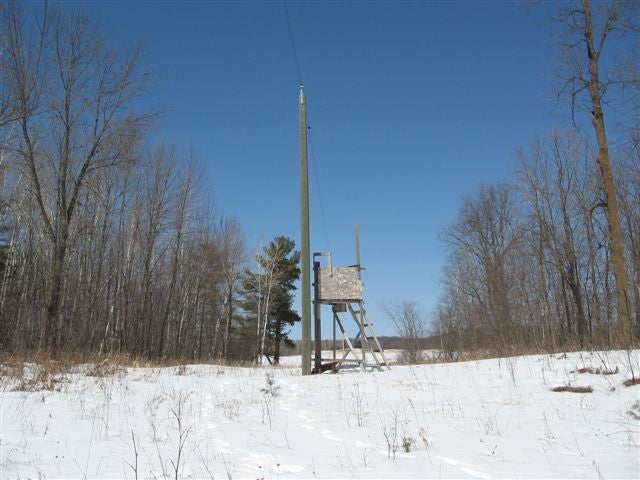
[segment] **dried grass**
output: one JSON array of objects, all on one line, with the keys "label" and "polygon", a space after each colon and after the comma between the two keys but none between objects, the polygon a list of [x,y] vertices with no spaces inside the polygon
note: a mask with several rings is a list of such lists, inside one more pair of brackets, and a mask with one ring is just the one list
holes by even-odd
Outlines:
[{"label": "dried grass", "polygon": [[577,373],[582,374],[586,373],[600,375],[613,375],[619,373],[619,369],[616,365],[616,369],[598,368],[586,367],[576,370]]},{"label": "dried grass", "polygon": [[560,392],[581,393],[592,393],[593,391],[592,386],[578,386],[565,385],[552,388],[551,391],[556,392]]},{"label": "dried grass", "polygon": [[70,373],[69,366],[60,362],[51,361],[40,364],[28,364],[21,362],[13,367],[13,386],[12,390],[25,392],[44,391],[60,391],[62,384],[66,381],[65,376]]},{"label": "dried grass", "polygon": [[118,375],[124,373],[124,367],[119,363],[112,361],[108,358],[100,362],[92,363],[88,365],[85,371],[86,376],[103,378],[106,377],[110,377]]}]

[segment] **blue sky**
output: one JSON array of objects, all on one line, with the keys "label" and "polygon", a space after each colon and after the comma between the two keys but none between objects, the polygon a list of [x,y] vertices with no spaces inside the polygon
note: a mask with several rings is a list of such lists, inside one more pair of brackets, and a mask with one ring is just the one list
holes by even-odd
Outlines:
[{"label": "blue sky", "polygon": [[[550,92],[555,84],[550,63],[554,54],[550,33],[554,3],[443,1],[381,2],[291,1],[287,3],[308,101],[312,143],[310,163],[311,251],[332,250],[336,265],[354,262],[353,224],[359,224],[365,285],[365,301],[379,334],[393,334],[393,326],[380,315],[379,302],[406,299],[418,300],[428,313],[436,306],[445,251],[437,238],[444,227],[455,219],[461,195],[471,193],[478,183],[506,179],[513,171],[515,149],[559,123]],[[116,43],[125,45],[138,40],[144,42],[146,60],[157,71],[151,101],[168,109],[158,134],[185,149],[193,148],[204,166],[203,186],[213,194],[218,211],[238,218],[246,231],[248,242],[254,248],[280,234],[299,240],[297,103],[298,80],[282,1],[129,2],[93,1],[88,8]],[[319,184],[326,226],[321,212]]]}]

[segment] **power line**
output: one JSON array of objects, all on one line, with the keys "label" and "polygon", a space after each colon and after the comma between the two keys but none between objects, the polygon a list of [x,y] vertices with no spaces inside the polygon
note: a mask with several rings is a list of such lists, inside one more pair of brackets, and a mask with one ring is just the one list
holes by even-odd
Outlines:
[{"label": "power line", "polygon": [[[317,158],[311,134],[311,128],[308,121],[307,124],[307,136],[309,144],[316,187],[318,194],[325,237],[329,252],[331,249],[331,245],[328,231],[323,199],[322,196],[317,164],[318,164]],[[295,64],[298,78],[299,85],[302,86],[303,82],[299,59],[298,58],[297,50],[290,17],[289,14],[286,0],[282,1],[288,29],[290,43]],[[307,105],[307,107],[307,117],[309,114]]]},{"label": "power line", "polygon": [[316,186],[318,193],[319,200],[323,224],[328,250],[331,251],[331,246],[327,224],[323,200],[321,191],[320,182],[317,166],[317,161],[313,142],[311,133],[311,129],[312,128],[308,127],[308,136],[311,154]]},{"label": "power line", "polygon": [[287,5],[286,0],[283,0],[283,5],[286,19],[288,28],[289,37],[297,73],[299,85],[303,85],[301,70],[298,58],[296,46],[292,28],[290,19]]}]

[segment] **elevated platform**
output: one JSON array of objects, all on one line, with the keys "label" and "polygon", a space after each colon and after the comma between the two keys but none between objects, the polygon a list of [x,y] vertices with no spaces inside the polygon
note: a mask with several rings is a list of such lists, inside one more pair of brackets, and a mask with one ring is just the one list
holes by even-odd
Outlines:
[{"label": "elevated platform", "polygon": [[[364,370],[390,368],[383,349],[375,332],[373,324],[368,317],[365,307],[363,295],[363,284],[361,278],[361,273],[363,269],[360,265],[358,239],[356,227],[357,265],[342,267],[336,267],[331,264],[331,252],[314,253],[314,296],[315,352],[314,365],[312,373],[322,373],[328,371],[336,372],[347,364],[353,364],[359,366]],[[321,305],[328,305],[332,306],[333,334],[333,357],[330,361],[321,358]],[[340,331],[344,347],[341,357],[337,359],[336,350],[336,326]],[[345,326],[350,317],[357,328],[357,332],[353,338],[348,335]],[[321,267],[317,257],[325,257],[329,260],[327,266]],[[354,346],[359,340],[360,344],[358,348]]]}]

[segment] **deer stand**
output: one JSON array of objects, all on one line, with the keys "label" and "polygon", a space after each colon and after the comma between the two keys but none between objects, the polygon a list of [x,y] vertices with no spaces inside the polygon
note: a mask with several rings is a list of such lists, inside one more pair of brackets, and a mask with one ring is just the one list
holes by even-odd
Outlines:
[{"label": "deer stand", "polygon": [[[341,267],[331,266],[331,252],[313,253],[314,261],[314,295],[315,353],[313,373],[320,373],[330,370],[335,372],[349,365],[353,367],[360,366],[363,371],[376,369],[381,370],[385,367],[390,368],[381,345],[365,309],[362,291],[361,271],[363,270],[358,261],[355,266]],[[333,329],[332,359],[322,359],[321,320],[321,305],[332,305]],[[349,316],[357,328],[356,336],[351,340],[345,327]],[[341,358],[337,359],[336,342],[336,325],[339,329],[342,337]],[[328,257],[328,267],[321,267],[316,258],[321,256]]]}]

